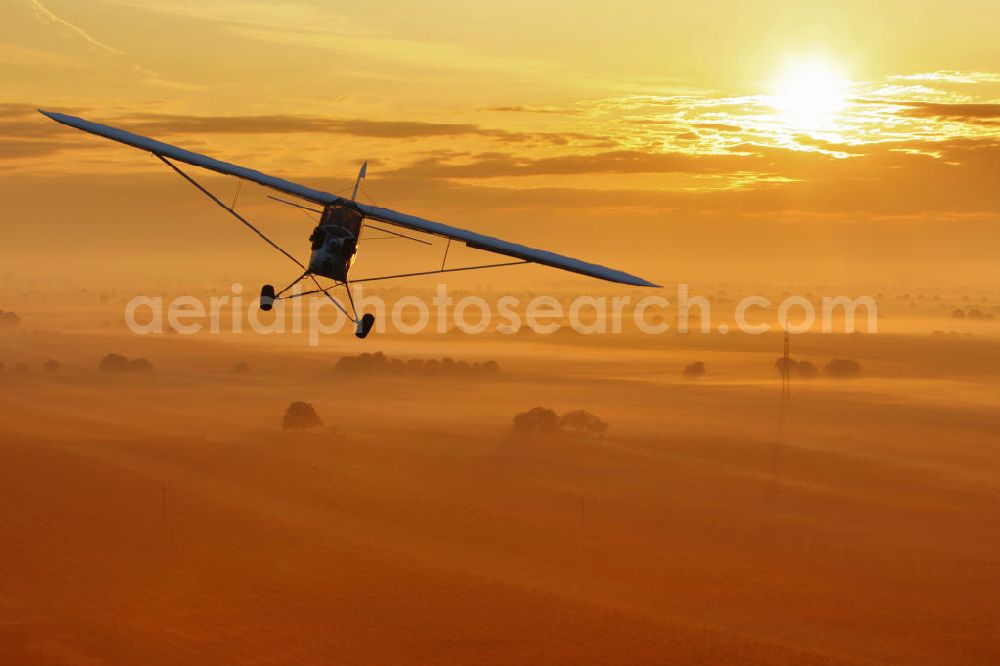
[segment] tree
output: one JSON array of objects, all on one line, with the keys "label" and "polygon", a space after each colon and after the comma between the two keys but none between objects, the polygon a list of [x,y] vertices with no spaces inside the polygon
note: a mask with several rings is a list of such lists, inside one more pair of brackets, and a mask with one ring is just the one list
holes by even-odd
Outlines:
[{"label": "tree", "polygon": [[141,373],[152,372],[153,368],[151,362],[144,358],[135,358],[137,359],[132,359],[127,362],[127,367],[129,372]]},{"label": "tree", "polygon": [[805,360],[797,362],[796,371],[799,376],[806,378],[810,378],[815,377],[818,373],[818,369],[812,362]]},{"label": "tree", "polygon": [[15,328],[21,321],[18,315],[13,312],[7,312],[0,310],[0,327],[5,328]]},{"label": "tree", "polygon": [[513,419],[513,427],[514,431],[527,434],[533,434],[552,433],[558,431],[560,424],[560,419],[556,412],[548,408],[542,407],[535,407],[525,412],[517,414]]},{"label": "tree", "polygon": [[310,403],[297,401],[290,404],[282,420],[282,427],[286,429],[301,430],[323,426],[323,423]]},{"label": "tree", "polygon": [[597,436],[601,436],[605,434],[609,426],[609,424],[590,412],[585,410],[575,410],[564,413],[560,418],[559,424],[562,429],[582,434]]},{"label": "tree", "polygon": [[840,359],[834,358],[823,367],[828,376],[838,378],[851,378],[860,376],[861,372],[861,367],[859,363],[852,359]]},{"label": "tree", "polygon": [[[788,366],[789,374],[804,378],[808,378],[815,377],[818,373],[817,367],[809,361],[805,360],[797,361],[794,359],[788,358]],[[785,357],[778,357],[774,365],[779,373],[783,371],[785,364]]]},{"label": "tree", "polygon": [[145,358],[128,359],[124,356],[114,353],[110,353],[99,361],[98,370],[102,372],[114,374],[137,373],[142,373],[151,372],[153,368],[152,364]]},{"label": "tree", "polygon": [[698,361],[686,366],[683,371],[683,375],[686,377],[699,377],[705,374],[706,368],[704,362]]},{"label": "tree", "polygon": [[128,359],[120,354],[110,353],[101,359],[98,365],[98,370],[102,372],[115,373],[127,371],[128,365]]},{"label": "tree", "polygon": [[233,368],[234,373],[242,375],[249,374],[250,370],[249,365],[245,362],[238,362]]},{"label": "tree", "polygon": [[48,372],[55,372],[60,369],[60,364],[56,361],[52,359],[48,359],[43,365],[44,370]]}]

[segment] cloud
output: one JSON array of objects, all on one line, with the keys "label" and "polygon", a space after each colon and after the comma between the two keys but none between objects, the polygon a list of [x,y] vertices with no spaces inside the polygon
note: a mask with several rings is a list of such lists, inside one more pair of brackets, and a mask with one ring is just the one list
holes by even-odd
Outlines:
[{"label": "cloud", "polygon": [[83,65],[76,60],[67,56],[35,48],[6,43],[8,44],[0,44],[0,64],[8,66],[35,66],[65,68],[79,68]]},{"label": "cloud", "polygon": [[[406,140],[432,138],[474,136],[511,144],[541,144],[549,146],[567,146],[571,144],[598,146],[606,144],[602,137],[576,132],[522,132],[486,127],[470,123],[439,123],[403,120],[342,119],[313,116],[285,114],[247,116],[207,116],[138,112],[111,119],[89,118],[140,134],[159,138],[175,136],[209,134],[267,135],[304,134],[335,134],[367,138]],[[0,108],[0,139],[20,141],[35,138],[45,141],[45,148],[39,147],[37,154],[55,152],[59,145],[68,148],[86,145],[76,141],[60,141],[54,134],[50,123],[45,123],[37,113],[34,105],[21,103],[1,103]],[[87,115],[86,110],[59,108],[60,111]],[[11,157],[17,152],[27,154],[27,148],[23,147],[5,156]]]},{"label": "cloud", "polygon": [[917,81],[925,81],[938,83],[976,84],[981,83],[1000,83],[1000,74],[996,73],[972,71],[967,72],[952,70],[940,70],[935,72],[916,73],[903,75],[895,75],[888,78],[894,80]]},{"label": "cloud", "polygon": [[746,159],[738,155],[700,156],[675,153],[653,153],[634,150],[619,150],[592,154],[571,154],[551,157],[535,158],[522,157],[509,154],[494,154],[468,162],[452,163],[433,158],[418,161],[410,165],[382,174],[397,177],[450,178],[487,178],[521,176],[602,174],[614,173],[625,174],[650,173],[720,173],[730,170],[736,170]]},{"label": "cloud", "polygon": [[4,139],[0,144],[0,160],[11,160],[44,156],[57,153],[71,146],[69,142],[58,140],[45,140],[33,139],[29,140],[13,139]]},{"label": "cloud", "polygon": [[914,102],[902,102],[897,104],[905,107],[904,114],[915,117],[928,118],[943,118],[953,120],[978,120],[1000,118],[1000,104],[994,103],[954,103]]},{"label": "cloud", "polygon": [[510,106],[504,106],[488,107],[484,110],[488,111],[510,113],[552,114],[559,115],[577,115],[581,112],[577,109],[550,107],[534,106],[512,105]]},{"label": "cloud", "polygon": [[244,38],[297,49],[306,48],[329,53],[353,54],[403,67],[419,66],[447,70],[480,70],[496,72],[510,71],[520,73],[544,70],[549,67],[537,58],[493,55],[457,43],[435,42],[414,37],[400,37],[385,31],[380,25],[367,25],[352,18],[350,12],[319,2],[276,2],[265,0],[106,0],[110,3],[192,20],[214,23],[219,29]]},{"label": "cloud", "polygon": [[[508,209],[543,207],[574,209],[591,207],[640,210],[729,211],[742,214],[799,214],[908,216],[938,214],[1000,214],[1000,193],[995,186],[995,174],[1000,172],[1000,139],[961,139],[947,140],[917,140],[890,142],[852,148],[858,151],[849,159],[836,159],[825,154],[750,145],[741,146],[743,155],[694,156],[646,154],[634,151],[532,160],[505,154],[462,164],[448,164],[430,158],[383,175],[392,177],[380,179],[380,188],[426,205],[441,206],[440,196],[472,207],[478,205]],[[507,176],[586,174],[676,173],[715,174],[742,181],[739,187],[692,189],[652,189],[640,186],[618,189],[591,189],[583,187],[493,185],[489,178]]]},{"label": "cloud", "polygon": [[740,132],[744,130],[743,126],[721,123],[693,123],[692,127],[700,129],[707,129],[716,130],[722,132]]},{"label": "cloud", "polygon": [[66,32],[90,46],[98,50],[114,55],[124,55],[123,52],[101,42],[93,37],[82,28],[61,18],[52,12],[47,8],[38,0],[30,0],[30,4],[36,15],[41,21],[57,26]]},{"label": "cloud", "polygon": [[32,104],[18,103],[0,103],[0,120],[5,120],[13,118],[23,118],[36,113],[36,109]]},{"label": "cloud", "polygon": [[283,114],[248,116],[204,116],[173,114],[135,113],[119,119],[123,127],[141,134],[268,134],[323,133],[386,139],[405,139],[464,136],[477,136],[507,142],[539,142],[555,145],[565,145],[575,141],[601,141],[602,137],[576,132],[523,132],[485,127],[470,123],[440,123],[402,120],[341,119],[302,115]]}]

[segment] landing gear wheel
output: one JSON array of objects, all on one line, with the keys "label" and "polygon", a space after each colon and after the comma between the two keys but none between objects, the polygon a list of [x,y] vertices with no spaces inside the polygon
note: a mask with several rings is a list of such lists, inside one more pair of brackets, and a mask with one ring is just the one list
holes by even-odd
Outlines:
[{"label": "landing gear wheel", "polygon": [[261,290],[260,297],[260,309],[263,311],[269,311],[272,309],[276,296],[273,285],[264,285]]},{"label": "landing gear wheel", "polygon": [[359,339],[363,339],[367,337],[375,323],[375,316],[369,313],[362,316],[359,322],[358,322],[355,334]]}]

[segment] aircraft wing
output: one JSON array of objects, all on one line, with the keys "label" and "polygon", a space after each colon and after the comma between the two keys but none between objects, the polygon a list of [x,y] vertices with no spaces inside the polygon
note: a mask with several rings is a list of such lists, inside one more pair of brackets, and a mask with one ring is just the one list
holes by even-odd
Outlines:
[{"label": "aircraft wing", "polygon": [[445,237],[464,242],[466,246],[528,261],[613,282],[638,286],[655,287],[659,286],[642,278],[617,270],[550,252],[521,245],[388,209],[361,204],[357,204],[362,213],[367,217],[405,228]]},{"label": "aircraft wing", "polygon": [[[617,270],[571,258],[551,252],[532,248],[384,208],[355,203],[365,216],[390,224],[463,242],[469,247],[512,257],[613,282],[638,286],[658,286],[642,278]],[[254,170],[218,160],[127,131],[64,114],[39,110],[42,114],[59,123],[190,165],[241,178],[281,192],[325,206],[350,200]]]},{"label": "aircraft wing", "polygon": [[317,190],[254,170],[218,160],[120,129],[88,121],[77,117],[64,114],[39,110],[44,115],[55,121],[68,126],[187,164],[248,180],[273,189],[319,204],[325,205],[334,203],[341,199],[335,195]]}]

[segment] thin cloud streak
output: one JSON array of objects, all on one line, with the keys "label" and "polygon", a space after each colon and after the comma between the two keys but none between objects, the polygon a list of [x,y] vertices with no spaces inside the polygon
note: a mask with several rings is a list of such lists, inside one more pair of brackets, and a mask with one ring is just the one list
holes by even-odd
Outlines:
[{"label": "thin cloud streak", "polygon": [[75,36],[89,45],[95,48],[110,54],[120,56],[125,53],[96,39],[82,28],[56,15],[41,3],[40,0],[30,0],[31,5],[37,17],[44,21],[58,26]]}]

